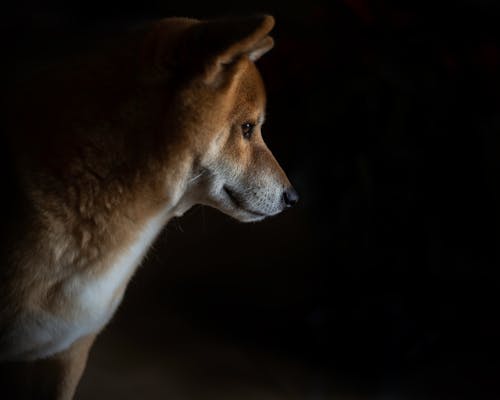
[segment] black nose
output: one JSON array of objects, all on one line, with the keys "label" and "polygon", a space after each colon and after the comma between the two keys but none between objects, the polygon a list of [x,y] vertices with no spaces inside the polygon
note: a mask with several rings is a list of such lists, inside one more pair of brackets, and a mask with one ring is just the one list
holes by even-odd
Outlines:
[{"label": "black nose", "polygon": [[291,188],[286,189],[283,194],[284,203],[285,203],[287,207],[291,207],[295,205],[298,202],[299,198],[298,194],[294,188],[290,187]]}]

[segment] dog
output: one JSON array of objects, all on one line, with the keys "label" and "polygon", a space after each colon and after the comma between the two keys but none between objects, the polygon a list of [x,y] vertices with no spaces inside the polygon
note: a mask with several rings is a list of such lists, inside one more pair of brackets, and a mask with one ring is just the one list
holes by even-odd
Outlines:
[{"label": "dog", "polygon": [[3,364],[3,386],[14,386],[12,398],[71,399],[85,367],[88,352],[96,336],[108,322],[122,300],[127,284],[149,247],[170,219],[181,216],[195,204],[211,206],[242,222],[254,222],[279,213],[297,202],[299,197],[263,140],[260,130],[265,119],[266,89],[254,63],[274,46],[269,34],[275,22],[271,15],[245,18],[203,21],[184,18],[167,18],[103,43],[100,47],[42,68],[23,80],[8,97],[5,127],[12,187],[2,238],[0,277],[0,360]]}]

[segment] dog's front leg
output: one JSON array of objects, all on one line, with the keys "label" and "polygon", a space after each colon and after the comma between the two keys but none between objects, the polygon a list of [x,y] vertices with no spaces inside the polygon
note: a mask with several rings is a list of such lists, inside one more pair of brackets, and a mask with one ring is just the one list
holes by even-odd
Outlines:
[{"label": "dog's front leg", "polygon": [[29,362],[15,362],[3,364],[0,368],[0,398],[12,399],[21,400],[71,400],[73,396],[86,364],[88,353],[96,335],[88,335],[77,340],[67,349],[48,358]]},{"label": "dog's front leg", "polygon": [[92,334],[81,338],[76,341],[66,350],[47,359],[37,361],[34,373],[34,379],[40,383],[40,393],[35,393],[36,399],[59,400],[70,400],[73,398],[76,388],[85,368],[89,351],[94,341],[96,335]]}]

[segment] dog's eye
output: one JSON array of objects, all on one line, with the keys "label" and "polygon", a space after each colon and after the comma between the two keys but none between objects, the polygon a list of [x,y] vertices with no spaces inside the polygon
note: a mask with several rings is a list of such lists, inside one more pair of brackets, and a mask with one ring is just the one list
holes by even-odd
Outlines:
[{"label": "dog's eye", "polygon": [[241,125],[241,126],[243,137],[246,139],[250,139],[253,133],[255,125],[252,123],[248,122]]}]

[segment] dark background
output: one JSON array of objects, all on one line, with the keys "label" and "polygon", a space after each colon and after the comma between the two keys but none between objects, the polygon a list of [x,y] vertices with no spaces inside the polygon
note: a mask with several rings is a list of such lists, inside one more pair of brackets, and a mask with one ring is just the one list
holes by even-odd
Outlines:
[{"label": "dark background", "polygon": [[[242,225],[212,210],[196,207],[183,218],[171,222],[132,282],[119,312],[97,341],[78,394],[79,399],[112,398],[122,399],[161,398],[188,400],[221,399],[492,399],[500,395],[498,340],[500,336],[498,289],[500,194],[500,40],[496,30],[500,16],[500,6],[496,1],[412,2],[353,0],[211,2],[150,0],[142,1],[38,1],[2,2],[1,26],[4,63],[20,70],[34,65],[47,54],[75,50],[80,39],[166,16],[216,17],[266,12],[276,16],[275,49],[258,62],[268,88],[268,119],[264,131],[265,138],[302,196],[298,207],[260,224]],[[55,32],[47,42],[39,32]]]}]

